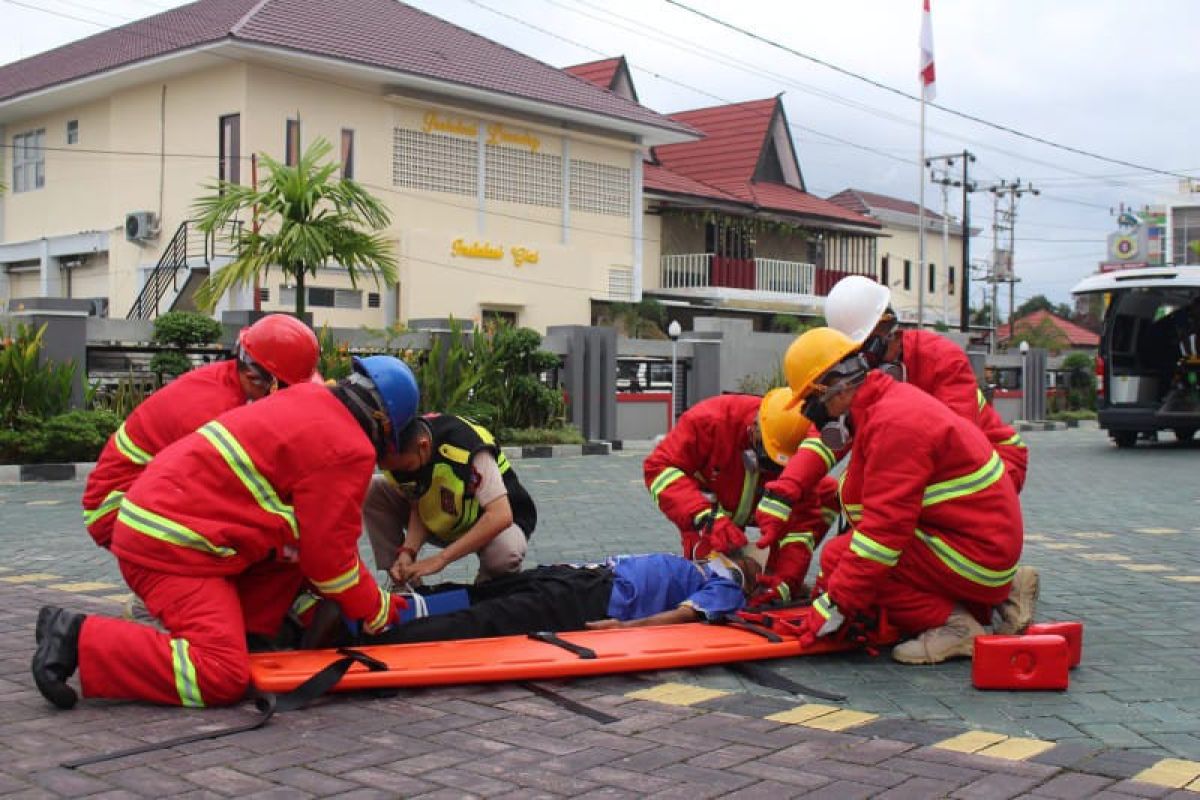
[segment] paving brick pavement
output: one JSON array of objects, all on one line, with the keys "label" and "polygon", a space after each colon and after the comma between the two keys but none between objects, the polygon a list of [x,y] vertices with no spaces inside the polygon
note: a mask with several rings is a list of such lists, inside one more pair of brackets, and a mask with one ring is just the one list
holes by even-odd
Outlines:
[{"label": "paving brick pavement", "polygon": [[[388,700],[349,695],[282,716],[257,731],[67,771],[61,761],[245,720],[248,708],[196,712],[126,703],[86,702],[66,715],[47,708],[28,678],[33,619],[40,604],[53,601],[95,613],[117,613],[124,588],[109,555],[91,545],[78,519],[79,482],[0,484],[0,795],[24,797],[330,797],[793,797],[1195,797],[1200,787],[1200,611],[1195,584],[1200,582],[1200,486],[1194,480],[1200,448],[1165,444],[1118,451],[1096,430],[1025,433],[1033,456],[1023,499],[1029,541],[1024,559],[1043,571],[1042,619],[1082,619],[1086,625],[1083,661],[1064,693],[986,693],[972,690],[965,662],[915,669],[863,654],[784,660],[772,666],[796,681],[847,693],[844,707],[862,713],[843,731],[810,727],[839,713],[821,711],[812,723],[791,724],[767,718],[807,701],[747,681],[722,668],[612,677],[555,685],[554,690],[619,718],[608,725],[571,713],[517,686],[455,687],[402,693]],[[641,481],[642,448],[602,456],[520,460],[514,463],[540,505],[540,522],[530,557],[542,563],[675,547],[675,532],[653,509]],[[1040,739],[1053,747],[1023,761],[943,749],[946,741],[969,729],[992,732],[1002,745]],[[628,697],[669,680],[730,693],[690,705],[676,705]],[[447,577],[465,580],[475,565],[452,567]]]}]

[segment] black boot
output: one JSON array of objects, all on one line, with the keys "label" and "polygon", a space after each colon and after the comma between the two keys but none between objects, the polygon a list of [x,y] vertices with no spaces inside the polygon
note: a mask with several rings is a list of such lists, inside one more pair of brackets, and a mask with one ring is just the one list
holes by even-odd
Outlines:
[{"label": "black boot", "polygon": [[53,606],[44,606],[39,612],[35,632],[37,646],[31,666],[33,676],[40,693],[58,708],[71,709],[78,700],[76,691],[65,682],[75,671],[78,664],[78,641],[85,615]]}]

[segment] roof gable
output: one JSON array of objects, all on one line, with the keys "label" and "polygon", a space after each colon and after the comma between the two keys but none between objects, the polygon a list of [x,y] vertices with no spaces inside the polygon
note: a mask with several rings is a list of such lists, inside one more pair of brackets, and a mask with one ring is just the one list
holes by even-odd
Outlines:
[{"label": "roof gable", "polygon": [[[705,135],[700,141],[658,146],[653,149],[654,161],[669,172],[717,189],[741,202],[764,210],[804,216],[813,216],[878,229],[878,222],[806,192],[786,118],[779,97],[766,99],[671,114],[672,119],[687,124]],[[696,193],[700,197],[712,196]]]},{"label": "roof gable", "polygon": [[663,129],[685,137],[693,133],[684,126],[613,92],[599,90],[595,85],[432,15],[393,0],[355,0],[352,13],[346,13],[345,4],[320,0],[202,0],[116,28],[0,68],[0,102],[156,57],[222,41],[238,42],[335,59],[343,62],[425,78]]},{"label": "roof gable", "polygon": [[[856,212],[869,215],[877,211],[890,211],[915,216],[919,215],[919,205],[914,202],[876,193],[850,188],[828,197],[829,201]],[[930,220],[940,221],[942,216],[926,206],[924,216]]]},{"label": "roof gable", "polygon": [[[1053,327],[1062,334],[1069,347],[1076,348],[1098,348],[1100,339],[1097,334],[1046,310],[1038,310],[1018,319],[1011,325],[1019,338],[1023,332],[1034,331],[1047,324]],[[997,339],[1010,340],[1010,326],[1006,324],[997,328]]]},{"label": "roof gable", "polygon": [[563,70],[573,75],[635,102],[638,98],[627,62],[622,55],[592,62],[564,67]]}]

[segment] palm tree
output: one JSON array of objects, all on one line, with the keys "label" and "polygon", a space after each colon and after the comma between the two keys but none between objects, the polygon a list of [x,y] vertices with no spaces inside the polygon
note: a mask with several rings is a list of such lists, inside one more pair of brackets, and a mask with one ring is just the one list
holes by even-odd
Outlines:
[{"label": "palm tree", "polygon": [[365,274],[390,286],[397,282],[397,264],[390,241],[379,232],[391,223],[387,207],[355,181],[334,178],[340,166],[337,162],[321,163],[333,147],[321,137],[308,147],[295,166],[286,166],[265,155],[260,156],[267,175],[258,189],[222,181],[204,187],[214,192],[192,204],[199,215],[199,227],[207,233],[224,230],[242,211],[248,211],[256,224],[238,229],[233,237],[238,257],[208,277],[196,294],[197,305],[210,312],[229,287],[248,284],[275,265],[296,284],[296,315],[305,313],[305,278],[332,261],[346,270],[354,287]]}]

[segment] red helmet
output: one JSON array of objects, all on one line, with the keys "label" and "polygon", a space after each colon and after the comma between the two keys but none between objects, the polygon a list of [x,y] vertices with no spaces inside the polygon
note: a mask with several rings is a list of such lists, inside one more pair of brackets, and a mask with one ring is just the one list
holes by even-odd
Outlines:
[{"label": "red helmet", "polygon": [[309,381],[317,366],[319,354],[319,348],[316,336],[310,328],[292,316],[281,314],[269,314],[241,331],[238,338],[239,347],[280,382],[290,385]]}]

